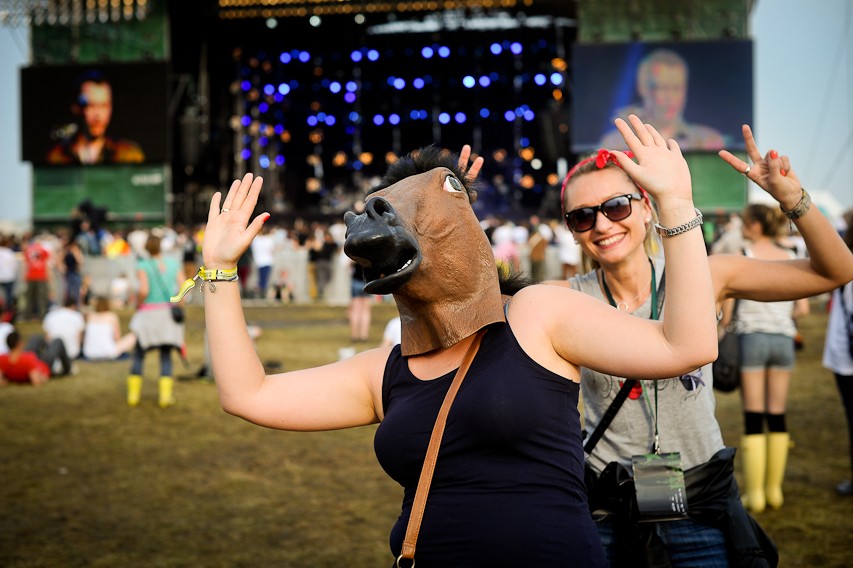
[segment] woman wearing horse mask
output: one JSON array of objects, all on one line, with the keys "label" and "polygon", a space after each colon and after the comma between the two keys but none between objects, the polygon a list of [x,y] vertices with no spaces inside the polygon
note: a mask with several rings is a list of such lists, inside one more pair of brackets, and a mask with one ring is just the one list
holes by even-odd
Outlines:
[{"label": "woman wearing horse mask", "polygon": [[[461,162],[430,149],[394,164],[376,191],[368,195],[364,214],[347,214],[346,253],[365,268],[366,292],[394,295],[402,320],[402,345],[370,350],[331,365],[267,376],[248,336],[237,284],[233,280],[236,263],[270,215],[252,217],[263,182],[250,174],[234,182],[224,199],[218,192],[212,199],[202,252],[205,315],[213,368],[221,403],[225,411],[265,427],[298,431],[332,430],[379,423],[374,444],[382,468],[405,488],[402,511],[390,537],[394,557],[415,546],[404,538],[434,423],[455,374],[468,353],[474,355],[447,419],[424,511],[411,516],[420,522],[415,559],[418,567],[606,566],[604,551],[588,512],[585,494],[578,397],[581,367],[646,379],[684,374],[715,359],[717,346],[715,308],[705,247],[692,199],[690,173],[676,142],[664,140],[654,128],[633,117],[615,122],[637,160],[613,153],[625,172],[655,197],[661,209],[661,223],[672,232],[663,245],[670,262],[667,275],[666,316],[656,321],[635,317],[568,288],[538,285],[524,287],[507,303],[502,295],[493,253],[470,204],[476,196],[465,174],[467,155]],[[411,566],[411,561],[398,558],[398,566]]]}]

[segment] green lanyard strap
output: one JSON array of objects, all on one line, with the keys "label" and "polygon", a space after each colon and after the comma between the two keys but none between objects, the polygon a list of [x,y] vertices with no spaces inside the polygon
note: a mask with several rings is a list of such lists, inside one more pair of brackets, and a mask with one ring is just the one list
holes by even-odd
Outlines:
[{"label": "green lanyard strap", "polygon": [[[643,389],[643,395],[653,415],[654,425],[654,443],[653,450],[655,454],[660,454],[660,441],[658,425],[658,386],[657,381],[654,381],[654,389],[655,397],[653,410],[647,390]],[[650,319],[655,320],[659,319],[659,312],[657,298],[656,273],[653,261],[649,259],[651,270],[651,308]],[[618,307],[608,286],[603,271],[602,273],[602,286],[610,304],[614,307]]]}]

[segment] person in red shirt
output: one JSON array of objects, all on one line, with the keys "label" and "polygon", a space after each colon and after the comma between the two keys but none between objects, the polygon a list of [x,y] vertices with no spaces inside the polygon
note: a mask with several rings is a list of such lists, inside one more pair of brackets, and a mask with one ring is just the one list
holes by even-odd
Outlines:
[{"label": "person in red shirt", "polygon": [[[71,364],[60,339],[56,339],[46,346],[43,338],[39,336],[33,336],[25,349],[22,343],[20,334],[14,330],[5,338],[10,352],[0,355],[0,387],[11,383],[30,383],[37,386],[47,383],[52,374],[56,376],[69,374],[71,370]],[[55,361],[59,361],[62,369],[57,373],[52,373]]]},{"label": "person in red shirt", "polygon": [[26,291],[26,313],[29,318],[41,320],[47,311],[48,306],[49,280],[49,268],[50,252],[33,237],[24,251],[24,256]]}]

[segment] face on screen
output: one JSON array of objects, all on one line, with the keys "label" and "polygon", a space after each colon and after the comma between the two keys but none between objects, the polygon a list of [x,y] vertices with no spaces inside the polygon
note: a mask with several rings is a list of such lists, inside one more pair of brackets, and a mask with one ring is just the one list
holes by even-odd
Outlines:
[{"label": "face on screen", "polygon": [[662,122],[671,122],[680,118],[686,102],[687,71],[684,67],[656,62],[649,70],[649,78],[644,95],[646,105],[654,116],[655,120]]},{"label": "face on screen", "polygon": [[96,138],[104,136],[111,119],[112,109],[112,94],[111,87],[106,83],[84,82],[81,86],[80,100],[84,119],[90,135]]}]

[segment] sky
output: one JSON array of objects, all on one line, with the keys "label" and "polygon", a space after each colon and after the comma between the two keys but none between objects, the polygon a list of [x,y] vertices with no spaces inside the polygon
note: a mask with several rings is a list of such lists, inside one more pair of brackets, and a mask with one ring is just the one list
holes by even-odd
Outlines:
[{"label": "sky", "polygon": [[[772,148],[790,157],[793,168],[806,188],[815,193],[828,193],[843,208],[853,207],[853,0],[757,0],[749,21],[750,35],[754,42],[754,120],[752,125],[759,148],[763,153]],[[0,223],[10,222],[17,226],[29,226],[31,213],[31,165],[20,161],[20,119],[19,68],[29,63],[29,45],[27,29],[0,27],[0,170],[3,180],[0,190]]]}]

